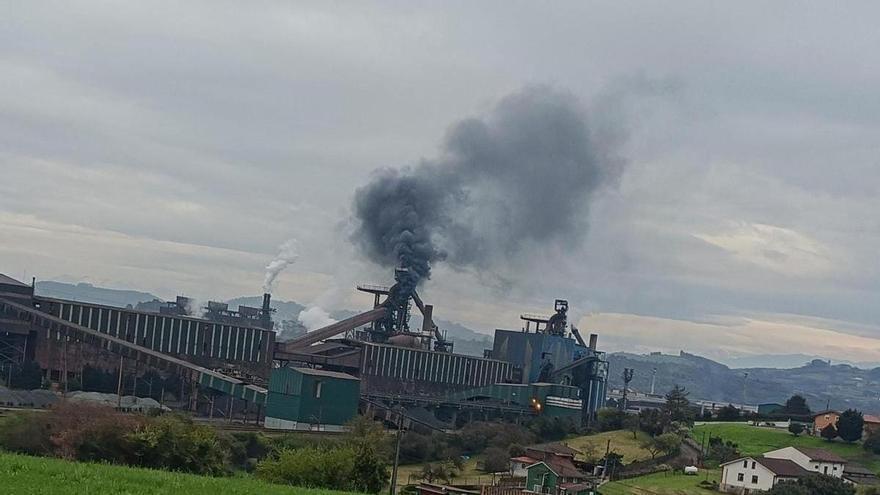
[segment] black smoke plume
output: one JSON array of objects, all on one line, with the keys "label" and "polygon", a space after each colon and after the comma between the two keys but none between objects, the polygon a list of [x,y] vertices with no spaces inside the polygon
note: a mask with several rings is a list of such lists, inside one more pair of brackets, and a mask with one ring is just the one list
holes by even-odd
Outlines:
[{"label": "black smoke plume", "polygon": [[577,243],[586,232],[590,201],[598,189],[618,177],[622,161],[616,157],[616,139],[602,139],[604,132],[591,129],[591,116],[573,94],[547,87],[531,87],[502,99],[487,116],[459,121],[449,129],[439,158],[401,169],[384,169],[376,172],[369,184],[357,190],[353,209],[356,225],[353,239],[372,261],[385,266],[406,267],[421,279],[429,278],[432,265],[443,260],[457,268],[491,270],[496,262],[510,260],[524,252],[556,243]]}]

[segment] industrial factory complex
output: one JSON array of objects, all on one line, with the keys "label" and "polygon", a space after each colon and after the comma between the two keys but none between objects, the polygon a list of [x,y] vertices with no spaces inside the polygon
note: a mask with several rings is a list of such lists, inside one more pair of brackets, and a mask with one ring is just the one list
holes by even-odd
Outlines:
[{"label": "industrial factory complex", "polygon": [[[182,385],[174,403],[199,415],[234,417],[259,422],[270,428],[336,430],[357,413],[387,418],[395,414],[413,423],[436,429],[452,429],[472,419],[520,420],[533,415],[567,416],[589,424],[605,402],[608,364],[593,334],[584,340],[576,327],[567,323],[568,301],[558,299],[550,316],[522,315],[522,329],[495,331],[493,346],[481,356],[461,355],[434,322],[433,307],[422,300],[406,269],[398,269],[391,287],[361,285],[356,288],[373,296],[373,306],[360,314],[285,342],[276,341],[270,295],[265,293],[261,307],[230,308],[224,303],[209,303],[199,317],[190,315],[191,301],[183,297],[147,311],[44,297],[34,294],[34,286],[0,275],[0,367],[32,361],[38,364],[46,381],[62,388],[87,366],[119,374],[119,378],[151,372],[177,377]],[[421,316],[419,325],[409,326],[414,312]]]}]

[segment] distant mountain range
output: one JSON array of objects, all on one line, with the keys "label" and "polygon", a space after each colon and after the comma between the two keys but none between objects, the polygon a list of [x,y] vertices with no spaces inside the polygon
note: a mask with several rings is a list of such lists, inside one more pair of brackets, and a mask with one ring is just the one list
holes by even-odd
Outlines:
[{"label": "distant mountain range", "polygon": [[96,287],[88,283],[82,283],[74,284],[50,281],[41,281],[35,283],[35,293],[41,296],[53,298],[66,299],[118,307],[136,306],[140,302],[145,302],[160,299],[159,297],[149,293],[131,290]]},{"label": "distant mountain range", "polygon": [[[644,392],[650,391],[652,372],[656,368],[655,392],[664,393],[677,384],[686,387],[694,398],[731,402],[753,404],[768,402],[783,402],[794,393],[804,394],[813,410],[825,409],[826,405],[839,409],[853,407],[871,413],[880,413],[880,368],[871,363],[832,363],[821,357],[798,354],[788,355],[764,355],[727,359],[728,365],[683,352],[678,355],[615,353],[609,354],[610,372],[610,385],[615,388],[623,387],[622,372],[625,367],[636,370],[629,388]],[[95,287],[86,283],[73,284],[45,281],[36,283],[36,293],[40,295],[122,307],[160,298],[145,292]],[[481,356],[484,350],[491,347],[491,337],[454,322],[437,320],[437,324],[455,344],[455,352]],[[275,299],[272,304],[276,309],[275,321],[295,320],[306,307],[296,302]],[[243,296],[228,301],[233,308],[239,305],[261,306],[262,296]],[[330,313],[333,318],[342,319],[355,315],[355,310],[337,310]],[[414,315],[411,324],[414,328],[421,325],[421,315]]]},{"label": "distant mountain range", "polygon": [[880,368],[862,369],[846,364],[831,365],[825,360],[818,359],[791,369],[761,368],[744,368],[734,369],[706,358],[682,352],[678,355],[614,353],[608,356],[610,367],[610,385],[614,388],[623,388],[622,372],[624,368],[634,368],[634,377],[630,385],[631,389],[644,392],[650,391],[653,370],[656,369],[655,392],[664,393],[677,384],[686,387],[693,398],[751,404],[770,402],[782,403],[793,394],[797,393],[806,397],[813,411],[829,407],[839,409],[854,408],[871,413],[880,412]]},{"label": "distant mountain range", "polygon": [[[829,361],[823,356],[799,354],[768,354],[764,355],[757,355],[727,358],[722,362],[732,368],[772,368],[783,369],[800,367],[815,360]],[[833,360],[831,364],[845,364],[859,368],[866,369],[871,369],[880,366],[880,362],[856,362],[844,360],[843,361]]]}]

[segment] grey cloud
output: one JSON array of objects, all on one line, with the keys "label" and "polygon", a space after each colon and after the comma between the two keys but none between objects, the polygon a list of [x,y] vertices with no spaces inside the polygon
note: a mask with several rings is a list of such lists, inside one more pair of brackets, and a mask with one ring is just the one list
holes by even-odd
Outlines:
[{"label": "grey cloud", "polygon": [[[139,5],[98,2],[13,2],[2,11],[0,40],[0,214],[32,215],[40,233],[25,246],[6,239],[0,249],[0,268],[15,273],[23,259],[90,272],[111,269],[87,259],[103,241],[98,233],[82,237],[67,257],[56,247],[40,252],[40,243],[65,238],[60,226],[78,224],[96,232],[119,232],[135,239],[112,258],[124,282],[143,290],[180,283],[192,289],[214,264],[198,260],[198,249],[184,257],[157,254],[165,241],[242,250],[245,260],[236,263],[236,280],[252,265],[256,283],[279,243],[292,236],[302,240],[302,258],[292,270],[383,276],[352,257],[327,253],[352,232],[337,230],[357,190],[375,169],[427,162],[470,161],[499,142],[489,115],[500,97],[526,85],[545,84],[568,89],[587,106],[593,143],[612,143],[630,162],[611,187],[592,191],[588,209],[558,207],[562,215],[581,227],[529,253],[528,262],[494,260],[492,273],[438,268],[430,288],[453,314],[459,299],[479,300],[506,312],[491,317],[507,321],[513,304],[539,309],[554,296],[568,297],[577,308],[699,319],[706,313],[748,314],[782,312],[860,322],[876,321],[880,279],[876,255],[880,245],[878,150],[880,103],[873,91],[880,79],[875,20],[880,8],[872,2],[804,6],[802,2],[711,4],[699,2],[623,4],[555,3],[551,9],[523,3],[406,5],[379,2],[341,6],[325,3],[160,2]],[[508,201],[500,190],[538,199],[555,178],[536,172],[523,187],[473,178],[481,186],[461,204],[507,211],[514,222],[484,225],[465,207],[445,234],[469,250],[438,244],[452,259],[498,251],[503,242],[539,234],[547,219]],[[694,236],[724,234],[733,225],[766,224],[791,231],[824,247],[828,270],[797,275],[773,272]],[[615,90],[675,93],[673,98],[615,102]],[[474,114],[467,140],[453,132],[437,144],[449,123]],[[472,237],[476,227],[496,230],[500,235]],[[222,271],[211,276],[209,287],[223,285]]]}]

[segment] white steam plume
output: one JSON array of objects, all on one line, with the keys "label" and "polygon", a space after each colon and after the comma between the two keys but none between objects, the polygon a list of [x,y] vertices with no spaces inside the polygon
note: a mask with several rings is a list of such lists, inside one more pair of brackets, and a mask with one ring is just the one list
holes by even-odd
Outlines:
[{"label": "white steam plume", "polygon": [[263,287],[264,293],[271,293],[273,285],[277,277],[286,267],[295,262],[298,257],[297,242],[295,239],[289,239],[280,245],[278,254],[266,267],[266,272]]},{"label": "white steam plume", "polygon": [[337,320],[331,318],[325,310],[318,306],[312,306],[302,311],[301,311],[298,317],[299,322],[305,326],[309,332],[332,324],[337,322]]}]

